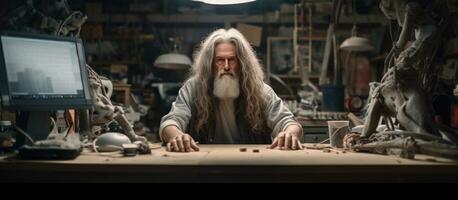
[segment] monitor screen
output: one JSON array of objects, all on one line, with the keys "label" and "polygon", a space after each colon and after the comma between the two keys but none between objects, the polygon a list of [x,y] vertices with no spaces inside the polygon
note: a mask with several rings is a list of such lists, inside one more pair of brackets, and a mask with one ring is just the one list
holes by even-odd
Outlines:
[{"label": "monitor screen", "polygon": [[18,110],[51,110],[81,108],[87,108],[90,104],[90,97],[88,89],[88,82],[83,49],[81,41],[75,38],[60,37],[44,35],[12,33],[2,33],[0,38],[1,50],[1,61],[0,65],[1,79],[0,83],[3,107]]}]

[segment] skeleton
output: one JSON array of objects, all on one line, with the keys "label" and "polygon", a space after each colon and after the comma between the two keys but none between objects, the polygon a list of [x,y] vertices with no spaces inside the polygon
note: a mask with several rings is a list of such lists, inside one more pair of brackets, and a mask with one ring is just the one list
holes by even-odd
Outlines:
[{"label": "skeleton", "polygon": [[[454,131],[448,130],[442,130],[434,122],[433,111],[430,94],[434,92],[437,70],[435,63],[441,43],[443,29],[447,24],[447,13],[443,1],[383,0],[379,3],[381,9],[388,19],[396,20],[402,28],[399,38],[388,55],[385,62],[385,74],[380,83],[373,83],[368,110],[368,115],[361,135],[349,135],[345,141],[346,147],[359,151],[365,151],[379,153],[388,153],[395,149],[399,150],[396,154],[402,157],[413,158],[414,153],[427,153],[435,155],[451,157],[458,157],[457,140]],[[386,132],[374,133],[382,116],[390,130]],[[403,50],[412,33],[415,33],[415,39],[410,46]],[[399,128],[407,131],[395,131],[396,127],[393,118],[399,123]]]},{"label": "skeleton", "polygon": [[124,112],[120,106],[115,106],[111,104],[110,98],[113,90],[111,81],[110,81],[104,77],[99,76],[88,64],[87,67],[89,74],[89,81],[90,83],[93,108],[90,112],[91,119],[91,123],[92,127],[97,126],[101,126],[105,125],[114,120],[119,123],[124,131],[124,134],[128,136],[130,140],[139,145],[139,153],[150,153],[150,149],[147,142],[145,138],[140,136],[136,135],[131,125],[126,117]]},{"label": "skeleton", "polygon": [[[10,13],[2,23],[9,29],[28,32],[39,33],[45,33],[49,34],[73,37],[78,37],[82,26],[88,18],[81,12],[71,10],[66,0],[44,0],[38,1],[30,0],[26,0],[24,5],[17,8]],[[118,106],[114,106],[111,102],[110,98],[113,90],[111,81],[104,77],[100,76],[88,65],[86,65],[89,77],[89,83],[91,91],[93,108],[88,111],[79,112],[80,131],[95,137],[93,128],[106,125],[114,120],[120,125],[130,140],[138,145],[138,149],[140,153],[150,153],[150,149],[145,138],[136,135],[131,125],[128,121],[122,108]],[[36,1],[40,3],[48,15],[35,8]]]}]

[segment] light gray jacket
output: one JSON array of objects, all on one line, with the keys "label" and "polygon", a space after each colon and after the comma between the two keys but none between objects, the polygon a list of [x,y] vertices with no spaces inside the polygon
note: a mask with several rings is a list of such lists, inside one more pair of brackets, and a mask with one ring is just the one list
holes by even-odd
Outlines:
[{"label": "light gray jacket", "polygon": [[[276,137],[280,132],[285,130],[290,124],[296,124],[300,127],[302,126],[295,120],[294,116],[283,103],[270,86],[265,83],[263,88],[266,105],[264,112],[264,122],[263,129],[259,131],[253,131],[244,116],[243,106],[236,106],[237,125],[241,140],[240,143],[247,144],[267,144],[272,142],[272,139]],[[171,111],[162,118],[159,133],[162,138],[162,132],[164,128],[171,125],[175,125],[182,131],[189,134],[197,141],[201,144],[210,143],[214,143],[215,133],[216,132],[214,123],[215,117],[209,116],[209,122],[202,132],[198,132],[195,127],[196,117],[196,106],[195,104],[197,92],[195,79],[190,79],[184,83],[184,84],[180,90],[177,99],[172,105]]]}]

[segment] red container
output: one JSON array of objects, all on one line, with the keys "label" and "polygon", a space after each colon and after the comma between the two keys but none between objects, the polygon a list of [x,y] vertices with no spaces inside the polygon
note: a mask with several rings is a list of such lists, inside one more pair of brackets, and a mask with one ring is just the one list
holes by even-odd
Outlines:
[{"label": "red container", "polygon": [[458,104],[454,104],[452,107],[451,120],[451,127],[456,128],[458,129]]}]

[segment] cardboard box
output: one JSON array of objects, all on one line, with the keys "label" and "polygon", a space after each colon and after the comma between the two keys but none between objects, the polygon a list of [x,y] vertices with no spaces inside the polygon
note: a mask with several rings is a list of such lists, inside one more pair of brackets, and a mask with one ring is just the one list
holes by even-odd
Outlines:
[{"label": "cardboard box", "polygon": [[261,45],[262,31],[262,27],[245,24],[239,23],[238,25],[237,23],[237,28],[245,37],[251,45],[258,47]]}]

